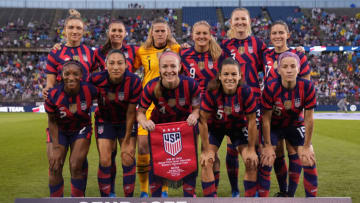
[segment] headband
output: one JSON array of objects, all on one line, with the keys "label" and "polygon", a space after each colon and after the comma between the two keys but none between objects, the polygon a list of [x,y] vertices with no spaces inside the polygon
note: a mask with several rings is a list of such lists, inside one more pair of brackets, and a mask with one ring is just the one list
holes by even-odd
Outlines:
[{"label": "headband", "polygon": [[180,61],[181,61],[179,55],[171,51],[167,51],[163,52],[163,54],[159,57],[159,61],[160,61],[162,57],[170,55],[170,56],[174,56]]}]

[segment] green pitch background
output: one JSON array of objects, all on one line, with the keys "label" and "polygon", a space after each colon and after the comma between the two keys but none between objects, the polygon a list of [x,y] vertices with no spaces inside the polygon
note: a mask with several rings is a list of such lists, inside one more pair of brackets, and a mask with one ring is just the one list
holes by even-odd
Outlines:
[{"label": "green pitch background", "polygon": [[[14,202],[14,198],[40,198],[49,196],[48,183],[48,169],[46,153],[46,142],[45,130],[47,123],[46,114],[22,113],[0,113],[0,202]],[[315,131],[313,137],[313,143],[316,153],[318,164],[317,164],[319,176],[319,187],[318,196],[323,197],[351,197],[354,202],[360,202],[360,121],[332,120],[315,120]],[[88,157],[89,163],[89,175],[86,196],[91,197],[95,197],[99,196],[97,180],[98,155],[95,143],[94,136]],[[225,158],[226,144],[223,142],[220,153],[221,166],[220,185],[218,191],[218,197],[230,196],[230,187],[226,173]],[[120,159],[118,155],[117,160],[118,169],[116,187],[116,192],[118,196],[123,196]],[[64,170],[65,192],[65,196],[70,196],[70,178],[68,166],[68,162],[66,162]],[[273,172],[270,195],[273,195],[279,189]],[[298,197],[305,197],[301,176],[301,180],[296,195]],[[169,196],[182,196],[182,188],[176,190],[170,189]],[[198,196],[202,196],[202,192],[200,179],[198,177],[196,190]],[[242,181],[238,181],[242,197],[244,191]],[[242,180],[243,168],[243,164],[240,162],[240,175],[239,180]],[[139,196],[139,187],[137,182],[135,190],[135,196]]]}]

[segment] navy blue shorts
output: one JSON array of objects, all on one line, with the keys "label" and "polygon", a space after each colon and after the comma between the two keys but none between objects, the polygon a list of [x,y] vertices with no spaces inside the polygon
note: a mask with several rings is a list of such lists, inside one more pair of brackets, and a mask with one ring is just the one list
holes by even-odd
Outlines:
[{"label": "navy blue shorts", "polygon": [[[91,138],[92,132],[92,128],[91,126],[88,126],[84,127],[80,130],[77,132],[63,132],[59,130],[58,135],[58,143],[66,147],[70,146],[70,145],[78,139],[84,138],[90,140]],[[49,128],[46,129],[47,139],[47,143],[52,143],[52,139],[49,132]]]},{"label": "navy blue shorts", "polygon": [[[125,137],[126,128],[126,124],[113,124],[105,122],[96,122],[95,125],[95,131],[96,139],[101,138],[106,139],[110,139],[114,140],[120,138],[120,139]],[[135,122],[131,133],[131,137],[136,137],[137,135],[137,123]]]},{"label": "navy blue shorts", "polygon": [[242,129],[231,129],[231,130],[223,128],[216,128],[218,129],[209,128],[209,143],[218,147],[219,148],[225,135],[227,135],[230,139],[233,145],[237,147],[237,146],[245,144],[248,144],[248,131],[247,127],[243,127]]},{"label": "navy blue shorts", "polygon": [[284,139],[285,139],[293,146],[302,146],[304,145],[305,133],[305,127],[303,126],[293,127],[292,125],[292,127],[273,129],[271,129],[271,134],[270,132],[271,140],[271,144],[274,146],[276,146],[279,140]]}]

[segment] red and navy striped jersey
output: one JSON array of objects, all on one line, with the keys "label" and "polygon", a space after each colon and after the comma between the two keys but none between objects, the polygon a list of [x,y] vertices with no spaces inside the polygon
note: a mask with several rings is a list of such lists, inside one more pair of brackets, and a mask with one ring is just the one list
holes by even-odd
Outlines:
[{"label": "red and navy striped jersey", "polygon": [[45,102],[45,109],[47,113],[51,113],[55,114],[59,130],[63,132],[75,132],[81,130],[83,127],[91,125],[91,107],[93,102],[97,97],[98,92],[96,87],[90,83],[82,82],[80,84],[80,90],[77,95],[73,96],[68,95],[64,90],[64,83],[60,83],[53,88],[49,90],[49,95]]},{"label": "red and navy striped jersey", "polygon": [[[277,71],[277,66],[278,66],[277,62],[278,56],[283,53],[277,53],[276,54],[275,49],[268,49],[264,54],[264,62],[265,78],[265,82],[267,82],[279,77],[279,75]],[[286,51],[288,51],[294,53],[298,55],[300,59],[300,71],[298,75],[300,77],[306,76],[306,75],[310,74],[311,70],[311,69],[308,63],[307,58],[303,53],[299,52],[294,49],[290,49]]]},{"label": "red and navy striped jersey", "polygon": [[301,78],[297,78],[296,87],[290,90],[283,87],[281,83],[281,79],[280,77],[271,81],[270,81],[265,85],[262,96],[262,108],[269,110],[273,110],[271,122],[272,127],[277,128],[293,126],[299,126],[304,125],[303,109],[312,109],[316,107],[316,98],[314,85],[311,81]]},{"label": "red and navy striped jersey", "polygon": [[108,71],[104,71],[92,74],[90,81],[97,87],[100,94],[98,96],[98,107],[95,112],[95,118],[97,122],[109,122],[113,124],[121,124],[126,122],[126,115],[129,104],[137,104],[142,90],[141,82],[140,78],[126,69],[123,75],[122,83],[116,84],[111,84]]},{"label": "red and navy striped jersey", "polygon": [[218,72],[218,70],[217,61],[213,61],[212,58],[211,54],[208,52],[202,53],[196,52],[194,47],[190,47],[190,48],[183,50],[180,52],[181,62],[184,72],[184,76],[185,75],[194,79],[198,82],[199,85],[202,92],[205,92],[208,82],[215,78]]},{"label": "red and navy striped jersey", "polygon": [[154,92],[156,84],[160,82],[158,77],[152,80],[145,86],[140,98],[140,107],[141,107],[147,110],[153,101],[155,107],[152,112],[150,119],[155,123],[163,123],[181,121],[185,121],[192,112],[192,106],[200,106],[200,89],[196,81],[189,77],[179,75],[180,81],[178,87],[174,89],[167,89],[161,85],[162,95],[157,99]]},{"label": "red and navy striped jersey", "polygon": [[94,51],[90,48],[83,44],[79,45],[81,46],[75,47],[70,47],[63,45],[61,45],[61,49],[60,50],[54,49],[48,54],[47,63],[47,65],[45,71],[46,74],[52,74],[56,75],[57,79],[57,81],[61,81],[61,76],[62,66],[65,62],[72,59],[73,60],[79,61],[82,65],[83,71],[83,81],[89,81],[90,73],[94,71],[96,69],[95,64],[95,58]]},{"label": "red and navy striped jersey", "polygon": [[201,110],[211,113],[211,117],[208,121],[208,125],[217,128],[221,128],[234,129],[243,127],[247,126],[247,122],[246,115],[252,113],[256,112],[258,108],[256,98],[253,93],[251,88],[247,85],[243,85],[237,88],[236,93],[232,95],[228,95],[223,92],[221,88],[211,91],[207,90],[205,94],[202,98],[201,105]]},{"label": "red and navy striped jersey", "polygon": [[232,57],[234,59],[238,61],[241,67],[242,75],[246,83],[251,87],[253,92],[255,96],[259,97],[261,93],[258,75],[258,72],[263,71],[263,54],[267,48],[264,42],[258,38],[254,36],[250,36],[244,40],[234,39],[236,38],[223,40],[221,47],[224,53],[219,60],[219,64],[221,64],[222,60],[228,57]]},{"label": "red and navy striped jersey", "polygon": [[[125,55],[127,64],[130,71],[132,72],[135,56],[135,54],[139,47],[132,45],[128,45],[124,43],[120,49],[124,54]],[[107,54],[104,55],[101,51],[102,47],[95,49],[95,55],[96,67],[100,69],[101,71],[105,70],[106,65],[105,61],[106,57]]]}]

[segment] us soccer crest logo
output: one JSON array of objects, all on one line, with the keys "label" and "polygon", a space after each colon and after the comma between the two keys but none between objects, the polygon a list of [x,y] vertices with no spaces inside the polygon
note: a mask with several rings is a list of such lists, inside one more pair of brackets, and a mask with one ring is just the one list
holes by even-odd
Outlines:
[{"label": "us soccer crest logo", "polygon": [[[181,134],[180,132],[166,132],[165,128],[163,131],[163,136],[164,148],[165,152],[171,155],[171,156],[175,156],[179,153],[180,153],[182,149]],[[172,130],[170,129],[166,130],[168,131]],[[172,129],[173,131],[176,129]]]}]

